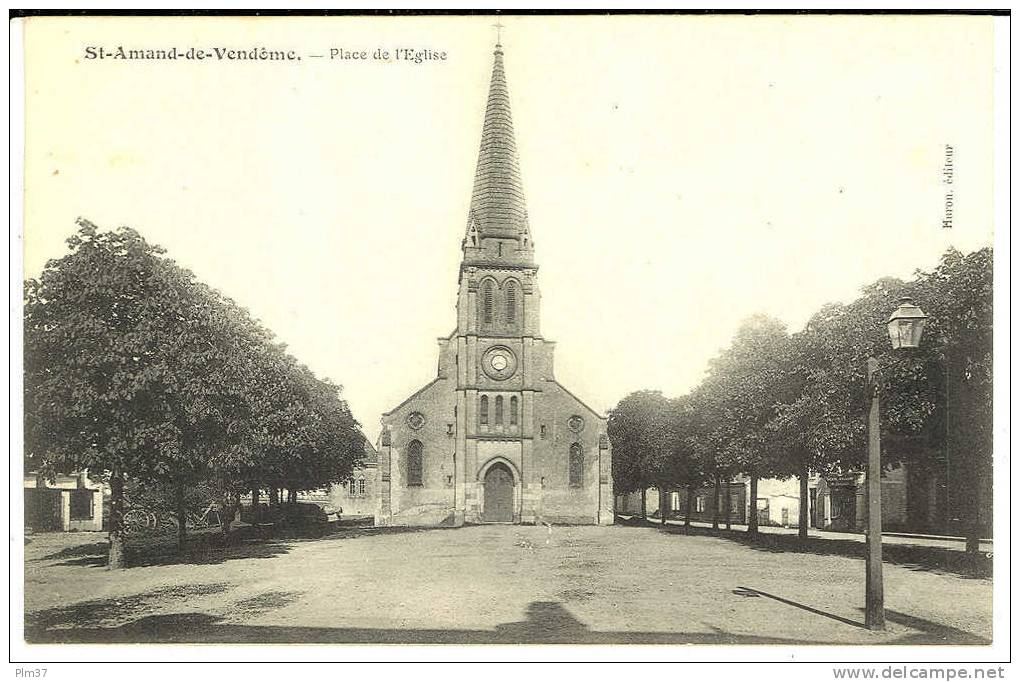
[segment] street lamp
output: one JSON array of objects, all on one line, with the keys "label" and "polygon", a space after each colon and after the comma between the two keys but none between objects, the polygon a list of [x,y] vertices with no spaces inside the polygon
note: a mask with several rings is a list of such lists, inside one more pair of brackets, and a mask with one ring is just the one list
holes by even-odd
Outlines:
[{"label": "street lamp", "polygon": [[887,326],[893,349],[908,348],[915,348],[919,346],[922,334],[927,321],[927,317],[918,306],[914,305],[909,297],[901,297],[900,306],[891,314]]},{"label": "street lamp", "polygon": [[[867,476],[868,520],[866,546],[866,593],[865,626],[871,630],[884,630],[884,596],[882,572],[881,507],[881,457],[879,411],[879,384],[877,380],[879,365],[877,358],[869,357],[867,363],[867,372],[870,401],[868,424],[868,453]],[[899,306],[890,316],[887,327],[893,349],[914,348],[919,346],[927,317],[908,297],[903,297]]]}]

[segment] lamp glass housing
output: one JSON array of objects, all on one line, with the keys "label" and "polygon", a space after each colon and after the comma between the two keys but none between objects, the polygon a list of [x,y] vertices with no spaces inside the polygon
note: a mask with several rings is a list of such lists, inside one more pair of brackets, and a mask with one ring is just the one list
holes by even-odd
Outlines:
[{"label": "lamp glass housing", "polygon": [[893,349],[910,348],[917,348],[920,344],[927,317],[920,308],[913,304],[909,298],[903,298],[899,307],[891,315],[887,326],[890,339]]}]

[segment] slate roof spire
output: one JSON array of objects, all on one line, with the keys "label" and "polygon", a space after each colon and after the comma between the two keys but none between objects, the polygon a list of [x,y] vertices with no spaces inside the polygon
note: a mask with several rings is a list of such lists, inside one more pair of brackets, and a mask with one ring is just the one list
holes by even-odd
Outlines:
[{"label": "slate roof spire", "polygon": [[494,60],[467,225],[468,237],[479,241],[488,237],[512,238],[530,246],[528,222],[511,114],[509,94],[503,64],[503,49],[498,36],[494,52]]}]

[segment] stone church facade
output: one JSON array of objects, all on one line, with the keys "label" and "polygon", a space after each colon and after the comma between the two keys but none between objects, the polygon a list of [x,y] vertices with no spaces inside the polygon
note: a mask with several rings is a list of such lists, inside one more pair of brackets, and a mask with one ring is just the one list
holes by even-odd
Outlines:
[{"label": "stone church facade", "polygon": [[541,336],[537,268],[520,175],[501,45],[497,44],[459,273],[456,330],[439,341],[438,376],[381,418],[377,525],[459,526],[469,522],[607,524],[613,523],[611,456],[605,417],[591,409],[556,380],[553,371],[554,343]]}]

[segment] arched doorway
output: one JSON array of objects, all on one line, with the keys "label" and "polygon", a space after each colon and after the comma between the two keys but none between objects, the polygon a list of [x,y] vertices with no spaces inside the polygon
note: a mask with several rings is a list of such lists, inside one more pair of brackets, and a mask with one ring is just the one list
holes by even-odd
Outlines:
[{"label": "arched doorway", "polygon": [[490,467],[484,478],[483,521],[490,522],[513,522],[514,486],[514,478],[509,468],[501,462],[497,462]]}]

